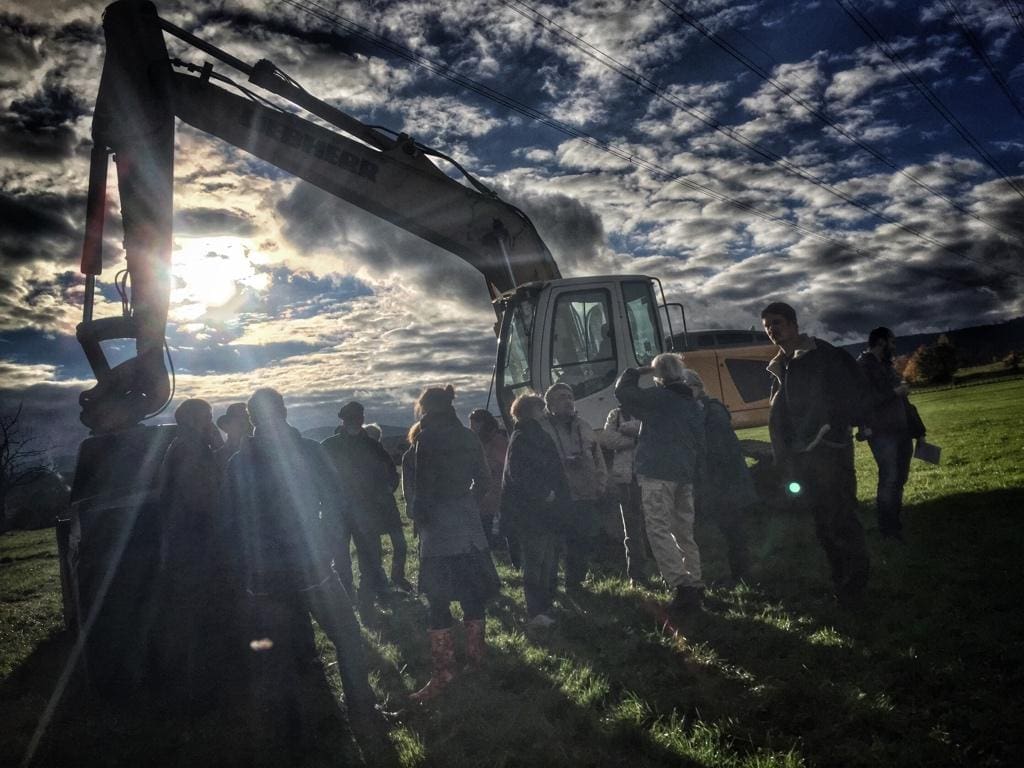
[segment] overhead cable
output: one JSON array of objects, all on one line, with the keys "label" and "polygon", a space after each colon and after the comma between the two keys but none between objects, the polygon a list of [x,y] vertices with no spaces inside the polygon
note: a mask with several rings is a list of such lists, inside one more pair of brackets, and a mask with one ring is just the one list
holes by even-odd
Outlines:
[{"label": "overhead cable", "polygon": [[644,159],[629,151],[608,143],[576,127],[558,120],[550,115],[457,72],[442,63],[434,61],[351,20],[334,11],[328,10],[313,0],[281,0],[286,4],[340,28],[430,72],[448,80],[524,116],[576,139],[586,145],[609,154],[629,164],[647,171],[656,179],[681,186],[727,204],[770,222],[780,224],[817,240],[835,245],[869,259],[880,259],[919,273],[970,288],[978,288],[988,284],[982,279],[969,283],[946,274],[858,248],[846,240],[805,226],[729,196],[703,184],[675,173],[653,162]]},{"label": "overhead cable", "polygon": [[1004,0],[1004,4],[1012,20],[1019,31],[1024,37],[1024,10],[1016,0]]},{"label": "overhead cable", "polygon": [[[545,28],[592,59],[605,66],[660,99],[687,113],[714,130],[753,152],[770,163],[826,191],[845,202],[867,213],[959,258],[974,262],[984,267],[1015,276],[1024,276],[965,253],[913,226],[909,225],[844,191],[818,175],[792,162],[770,149],[748,138],[703,110],[670,93],[666,88],[655,83],[637,71],[622,63],[520,0],[501,0],[505,5],[521,16]],[[668,7],[664,0],[658,0]]]},{"label": "overhead cable", "polygon": [[937,188],[911,173],[866,141],[847,129],[825,111],[785,86],[780,81],[734,46],[672,0],[658,0],[661,4],[706,38],[739,62],[781,94],[876,160],[920,188],[945,202],[961,213],[1008,237],[1020,237],[1003,229],[967,208]]},{"label": "overhead cable", "polygon": [[900,71],[922,96],[993,171],[1001,178],[1020,196],[1024,199],[1024,187],[1005,173],[996,161],[962,123],[956,117],[920,77],[914,72],[891,46],[887,44],[879,31],[851,0],[835,0],[853,22]]},{"label": "overhead cable", "polygon": [[950,12],[955,23],[958,27],[972,50],[981,61],[990,74],[997,85],[1010,102],[1014,109],[1020,116],[1024,118],[1024,110],[1004,77],[991,60],[981,42],[971,30],[953,0],[945,0],[945,4]]}]

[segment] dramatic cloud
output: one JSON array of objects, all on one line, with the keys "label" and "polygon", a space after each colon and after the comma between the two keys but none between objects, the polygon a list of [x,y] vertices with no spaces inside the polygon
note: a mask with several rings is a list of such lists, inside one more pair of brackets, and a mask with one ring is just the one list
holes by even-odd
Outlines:
[{"label": "dramatic cloud", "polygon": [[[526,7],[497,0],[327,2],[320,14],[245,0],[199,4],[159,0],[161,15],[249,63],[268,57],[309,91],[370,125],[407,133],[453,157],[532,219],[566,276],[639,273],[660,277],[670,299],[684,302],[690,327],[751,327],[765,301],[788,298],[797,306],[805,329],[851,341],[881,322],[905,333],[997,321],[1024,313],[1024,199],[921,96],[835,4],[703,0],[684,7],[773,78],[768,84],[662,5],[551,3]],[[200,131],[180,124],[177,133],[175,237],[168,339],[177,372],[177,397],[204,396],[220,408],[266,383],[285,392],[301,427],[333,423],[338,401],[363,398],[378,421],[408,424],[413,396],[426,384],[455,383],[462,412],[485,402],[494,351],[492,312],[481,276],[458,258]],[[92,110],[103,59],[102,2],[47,1],[7,8],[0,19],[0,399],[55,419],[77,419],[76,393],[92,380],[74,336],[84,297],[84,279],[76,272],[83,232]],[[963,39],[944,2],[885,3],[859,5],[903,60],[938,95],[989,157],[1024,184],[1019,116]],[[1024,78],[1024,40],[1001,4],[990,0],[959,0],[959,13],[1018,95]],[[113,276],[125,265],[114,165],[95,315],[102,318],[122,311]],[[856,147],[778,89],[832,118],[873,151]],[[171,55],[200,65],[212,57],[169,38]],[[352,32],[353,24],[393,42],[390,50]],[[431,61],[420,68],[394,53],[397,45]],[[215,71],[244,86],[247,77],[215,61]],[[132,341],[108,345],[118,359],[132,354]],[[438,72],[474,80],[458,86]]]}]

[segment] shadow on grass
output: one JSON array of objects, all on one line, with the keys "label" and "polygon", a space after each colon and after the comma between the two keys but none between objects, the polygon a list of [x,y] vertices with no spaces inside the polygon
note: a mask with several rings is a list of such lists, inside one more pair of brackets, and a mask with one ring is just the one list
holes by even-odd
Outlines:
[{"label": "shadow on grass", "polygon": [[[380,688],[389,698],[390,707],[403,709],[401,719],[421,748],[418,758],[408,762],[436,766],[657,765],[696,768],[713,764],[686,757],[660,743],[642,723],[610,711],[601,702],[600,680],[588,679],[588,672],[566,669],[567,661],[522,634],[523,611],[509,594],[503,593],[488,605],[489,649],[484,670],[462,674],[430,705],[409,705],[407,695],[427,681],[430,671],[424,606],[405,601],[384,615],[376,629],[381,647],[394,649],[392,657],[402,660],[402,670],[392,665],[381,673]],[[459,622],[454,627],[460,667],[464,640]]]},{"label": "shadow on grass", "polygon": [[70,633],[62,632],[46,639],[0,687],[4,727],[0,743],[5,765],[72,766],[279,766],[394,765],[398,761],[393,754],[361,751],[320,664],[294,667],[287,648],[249,658],[250,670],[220,688],[214,696],[191,707],[165,700],[161,689],[175,682],[167,679],[100,697],[78,670],[60,696],[54,698],[62,672],[76,645]]},{"label": "shadow on grass", "polygon": [[[1024,744],[1019,692],[1024,684],[1024,616],[1019,607],[1024,581],[1023,490],[1007,490],[947,497],[906,508],[908,543],[904,548],[869,535],[873,572],[867,603],[862,612],[847,614],[830,603],[826,569],[808,517],[790,515],[756,521],[751,532],[761,557],[755,569],[758,586],[712,591],[707,609],[681,625],[678,635],[665,635],[650,604],[667,596],[632,590],[619,578],[598,579],[550,632],[535,636],[524,634],[520,578],[503,568],[507,589],[488,609],[491,655],[483,673],[461,677],[430,708],[410,708],[405,699],[430,676],[423,603],[412,597],[392,600],[367,631],[376,689],[392,709],[404,709],[395,737],[400,764],[450,766],[499,765],[866,766],[1016,766]],[[320,667],[301,679],[298,712],[285,687],[241,688],[228,706],[195,721],[171,717],[135,701],[102,706],[79,691],[70,691],[38,747],[36,765],[358,765],[368,761],[354,743]],[[0,754],[22,756],[72,646],[67,635],[52,635],[0,687],[0,705],[4,706]],[[709,541],[707,562],[717,569],[721,555]]]},{"label": "shadow on grass", "polygon": [[[1024,535],[1019,518],[1024,502],[1021,489],[949,497],[906,509],[910,544],[904,547],[870,537],[874,573],[867,603],[857,614],[845,613],[830,602],[823,568],[808,561],[821,553],[798,527],[811,524],[797,515],[769,521],[767,533],[782,542],[789,528],[794,539],[757,568],[763,587],[712,592],[708,609],[681,623],[677,636],[635,631],[651,618],[638,606],[636,593],[606,583],[580,601],[581,612],[569,619],[554,640],[552,650],[607,676],[612,686],[631,690],[657,713],[680,709],[697,713],[704,722],[724,722],[736,743],[778,750],[793,749],[813,764],[853,766],[900,765],[1013,765],[1024,751],[1024,723],[1018,703],[1024,675],[1024,619],[1019,608],[1024,580]],[[807,561],[801,580],[799,557]]]}]

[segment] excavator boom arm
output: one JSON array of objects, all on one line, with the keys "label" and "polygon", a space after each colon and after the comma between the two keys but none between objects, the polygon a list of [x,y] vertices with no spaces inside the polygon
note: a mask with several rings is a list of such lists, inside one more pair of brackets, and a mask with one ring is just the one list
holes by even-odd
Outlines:
[{"label": "excavator boom arm", "polygon": [[[119,0],[108,7],[103,19],[107,50],[93,124],[94,142],[82,270],[87,277],[85,308],[77,334],[97,379],[97,387],[81,394],[82,421],[96,433],[132,426],[158,410],[170,395],[163,354],[170,288],[173,203],[174,126],[175,117],[250,153],[461,257],[483,275],[492,300],[524,283],[560,279],[559,268],[528,218],[467,174],[473,188],[446,175],[428,159],[423,148],[403,134],[394,140],[304,91],[266,60],[250,66],[159,18],[150,0]],[[92,318],[95,277],[101,273],[107,154],[115,153],[131,291],[123,317]],[[213,66],[187,67],[191,73],[174,72],[163,36],[165,30],[239,70],[255,84],[291,101],[345,131],[356,139],[254,98],[239,96],[214,83]],[[137,356],[111,369],[100,343],[115,338],[135,338]]]}]

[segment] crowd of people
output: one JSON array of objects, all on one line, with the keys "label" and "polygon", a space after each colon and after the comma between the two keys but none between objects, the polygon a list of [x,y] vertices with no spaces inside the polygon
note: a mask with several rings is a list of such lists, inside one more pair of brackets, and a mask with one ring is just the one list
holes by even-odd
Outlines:
[{"label": "crowd of people", "polygon": [[[314,617],[334,647],[350,719],[371,725],[379,719],[356,612],[366,624],[394,589],[426,598],[431,677],[410,699],[419,705],[437,697],[457,674],[453,604],[461,608],[466,669],[477,669],[486,662],[486,605],[503,589],[491,552],[499,545],[522,574],[528,630],[541,632],[556,623],[560,565],[567,600],[586,589],[588,574],[600,565],[621,569],[635,587],[651,588],[654,569],[672,592],[667,611],[683,615],[701,610],[706,585],[693,525],[698,514],[721,529],[733,582],[752,578],[746,518],[758,499],[728,412],[680,355],[665,352],[643,367],[625,369],[614,386],[617,404],[598,431],[576,414],[573,387],[557,382],[543,394],[523,393],[511,405],[512,432],[507,436],[488,410],[472,411],[467,428],[455,412],[453,387],[427,387],[418,398],[400,474],[376,427],[364,425],[365,408],[354,400],[341,407],[337,432],[322,443],[303,438],[288,422],[285,399],[274,389],[261,388],[215,421],[208,402],[188,399],[175,412],[178,431],[163,460],[161,568],[167,630],[177,638],[158,662],[174,669],[188,699],[201,697],[211,675],[244,645],[256,653],[276,643],[307,659],[316,655],[309,616]],[[859,427],[879,465],[878,515],[881,534],[901,539],[901,501],[914,439],[924,431],[892,366],[893,334],[883,327],[871,332],[868,350],[856,361],[842,349],[800,333],[794,309],[775,302],[761,312],[766,332],[779,351],[768,367],[772,385],[769,426],[778,478],[793,487],[813,516],[840,605],[857,607],[867,587],[869,567],[864,531],[857,514],[853,429]],[[619,549],[613,563],[600,564],[596,546],[610,500],[615,500]],[[408,549],[395,494],[400,482],[419,551],[418,584],[406,579]],[[384,571],[381,537],[391,540],[390,580]],[[355,548],[360,583],[354,584],[351,549]],[[649,373],[654,385],[640,384]]]}]

